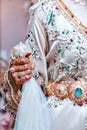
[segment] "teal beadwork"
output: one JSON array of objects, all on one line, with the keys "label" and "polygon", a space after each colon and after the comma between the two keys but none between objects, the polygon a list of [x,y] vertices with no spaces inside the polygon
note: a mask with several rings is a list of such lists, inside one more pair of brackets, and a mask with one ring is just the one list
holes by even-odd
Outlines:
[{"label": "teal beadwork", "polygon": [[53,10],[50,15],[50,18],[48,22],[48,26],[51,22],[53,17]]},{"label": "teal beadwork", "polygon": [[57,53],[61,53],[62,50],[60,49],[56,50],[59,52]]}]

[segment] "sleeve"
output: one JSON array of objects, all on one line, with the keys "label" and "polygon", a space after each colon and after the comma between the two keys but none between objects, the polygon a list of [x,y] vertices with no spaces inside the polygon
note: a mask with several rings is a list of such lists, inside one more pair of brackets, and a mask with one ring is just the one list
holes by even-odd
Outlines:
[{"label": "sleeve", "polygon": [[46,60],[45,56],[46,58],[46,53],[48,48],[47,47],[47,43],[48,45],[47,40],[46,33],[44,27],[43,28],[42,24],[37,15],[37,11],[36,13],[35,10],[32,9],[33,7],[30,10],[30,14],[33,16],[30,16],[30,20],[28,26],[27,39],[25,43],[26,44],[27,44],[29,48],[32,53],[33,59],[35,65],[35,69],[34,70],[33,75],[38,82],[40,86],[41,86],[45,87],[48,79],[47,72],[47,67]]}]

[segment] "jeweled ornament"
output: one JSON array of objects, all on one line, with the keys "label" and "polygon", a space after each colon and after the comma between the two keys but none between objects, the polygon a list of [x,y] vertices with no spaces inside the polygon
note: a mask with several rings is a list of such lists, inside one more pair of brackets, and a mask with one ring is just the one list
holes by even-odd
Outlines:
[{"label": "jeweled ornament", "polygon": [[56,83],[54,85],[54,95],[59,98],[62,99],[69,97],[68,96],[67,83],[64,81],[60,81],[62,82]]},{"label": "jeweled ornament", "polygon": [[87,98],[86,94],[87,88],[87,84],[84,80],[80,80],[78,81],[72,82],[69,88],[69,96],[70,100],[71,100],[77,103],[77,104],[81,104],[85,103],[85,101]]},{"label": "jeweled ornament", "polygon": [[74,90],[74,95],[79,98],[80,97],[82,96],[82,89],[78,87]]}]

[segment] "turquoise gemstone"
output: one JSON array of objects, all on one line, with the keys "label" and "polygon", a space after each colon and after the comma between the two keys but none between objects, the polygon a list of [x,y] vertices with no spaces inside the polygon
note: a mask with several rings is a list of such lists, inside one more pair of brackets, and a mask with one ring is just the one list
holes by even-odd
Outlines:
[{"label": "turquoise gemstone", "polygon": [[82,95],[82,89],[80,88],[76,88],[74,91],[74,95],[77,97],[81,97]]}]

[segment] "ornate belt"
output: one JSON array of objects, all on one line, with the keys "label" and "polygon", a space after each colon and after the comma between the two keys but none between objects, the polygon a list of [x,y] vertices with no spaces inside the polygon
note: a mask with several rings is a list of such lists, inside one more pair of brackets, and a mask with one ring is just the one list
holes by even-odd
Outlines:
[{"label": "ornate belt", "polygon": [[49,96],[55,95],[57,97],[63,100],[63,99],[68,98],[73,101],[80,105],[83,105],[83,103],[87,103],[87,82],[84,81],[84,80],[81,80],[72,82],[65,81],[61,81],[57,83],[56,82],[50,83],[48,85],[46,89],[46,94]]}]

